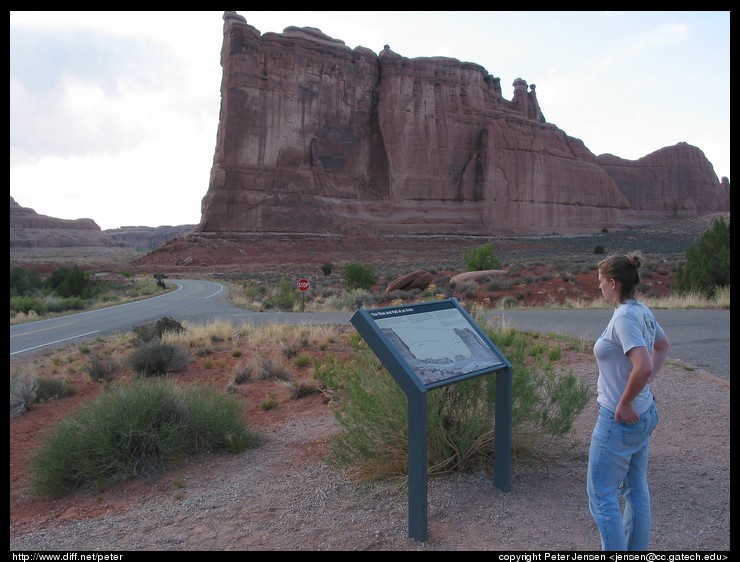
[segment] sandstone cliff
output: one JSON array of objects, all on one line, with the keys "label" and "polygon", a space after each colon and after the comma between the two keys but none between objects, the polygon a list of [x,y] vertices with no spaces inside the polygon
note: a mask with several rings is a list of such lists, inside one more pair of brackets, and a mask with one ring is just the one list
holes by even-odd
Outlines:
[{"label": "sandstone cliff", "polygon": [[250,233],[300,233],[328,235],[443,234],[507,235],[586,232],[643,225],[729,210],[729,186],[720,182],[701,149],[683,143],[661,149],[633,162],[610,155],[594,156],[582,142],[546,121],[533,85],[516,78],[511,101],[503,98],[500,80],[478,64],[442,57],[407,59],[386,47],[378,54],[360,45],[354,49],[314,28],[287,27],[283,33],[261,33],[235,12],[225,12],[221,64],[223,68],[220,120],[209,186],[201,206],[202,217],[195,231],[222,236]]},{"label": "sandstone cliff", "polygon": [[10,248],[56,248],[86,246],[95,247],[125,247],[129,244],[116,241],[102,231],[98,225],[92,219],[86,218],[71,220],[56,218],[37,214],[33,209],[20,206],[11,195],[10,200]]},{"label": "sandstone cliff", "polygon": [[150,227],[146,226],[125,226],[115,229],[109,229],[104,232],[114,240],[128,244],[139,250],[150,250],[155,249],[167,241],[190,233],[194,230],[195,225],[167,226]]}]

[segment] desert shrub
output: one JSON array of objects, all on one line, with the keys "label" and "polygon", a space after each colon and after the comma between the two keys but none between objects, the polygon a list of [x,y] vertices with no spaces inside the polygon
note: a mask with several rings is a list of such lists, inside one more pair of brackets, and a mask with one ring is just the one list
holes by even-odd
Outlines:
[{"label": "desert shrub", "polygon": [[331,299],[330,305],[335,309],[344,310],[359,308],[374,302],[374,296],[368,290],[362,289],[354,289],[346,291],[343,294]]},{"label": "desert shrub", "polygon": [[252,378],[254,368],[254,364],[248,363],[239,362],[234,368],[233,372],[232,381],[233,385],[238,385],[248,381]]},{"label": "desert shrub", "polygon": [[30,409],[32,404],[36,401],[39,384],[37,376],[33,372],[26,370],[13,370],[10,375],[10,416],[18,415]]},{"label": "desert shrub", "polygon": [[285,381],[284,384],[288,388],[291,399],[299,399],[309,395],[316,394],[320,392],[318,385],[314,382],[298,381]]},{"label": "desert shrub", "polygon": [[302,354],[297,356],[296,356],[294,360],[294,364],[298,367],[303,367],[307,366],[310,362],[310,358],[308,355]]},{"label": "desert shrub", "polygon": [[[326,361],[316,366],[314,376],[339,398],[334,410],[336,418],[343,430],[330,444],[328,460],[337,465],[351,467],[365,479],[376,479],[399,475],[406,471],[408,451],[407,432],[407,400],[397,384],[368,349],[364,349],[355,360],[347,364],[337,361]],[[566,437],[572,430],[574,420],[589,401],[591,394],[588,385],[569,372],[558,372],[549,360],[558,354],[548,352],[538,343],[531,344],[527,336],[509,329],[496,329],[485,323],[485,331],[512,363],[513,385],[513,437],[521,452],[534,448],[540,443]],[[428,436],[428,465],[430,475],[488,469],[494,452],[495,398],[496,375],[490,374],[432,390],[427,394]],[[535,362],[527,359],[536,353]]]},{"label": "desert shrub", "polygon": [[263,302],[263,308],[268,309],[272,309],[276,308],[285,311],[292,311],[297,306],[301,299],[300,295],[292,282],[286,278],[281,278],[278,285],[277,290],[272,292]]},{"label": "desert shrub", "polygon": [[271,410],[278,407],[279,403],[275,396],[271,395],[268,399],[266,399],[260,403],[260,408],[264,411]]},{"label": "desert shrub", "polygon": [[345,267],[343,271],[343,278],[346,288],[351,291],[356,289],[368,291],[376,281],[377,277],[372,268],[358,261],[350,261]]},{"label": "desert shrub", "polygon": [[730,225],[721,217],[714,221],[712,227],[703,234],[698,243],[689,247],[685,252],[686,262],[678,267],[676,274],[676,290],[685,293],[698,293],[708,298],[712,298],[719,287],[730,287]]},{"label": "desert shrub", "polygon": [[594,253],[597,254],[603,254],[605,253],[605,249],[603,245],[597,245],[594,250]]},{"label": "desert shrub", "polygon": [[333,264],[330,262],[325,262],[322,266],[321,268],[322,272],[325,276],[329,276],[331,273],[333,268]]},{"label": "desert shrub", "polygon": [[292,379],[292,374],[283,361],[263,356],[259,358],[255,371],[257,378],[261,380],[275,380],[288,381]]},{"label": "desert shrub", "polygon": [[135,372],[142,376],[158,376],[173,372],[182,371],[186,369],[190,361],[190,356],[186,350],[178,346],[154,340],[144,343],[137,347],[127,359],[126,362]]},{"label": "desert shrub", "polygon": [[207,388],[195,387],[180,388],[165,381],[138,380],[130,387],[117,385],[60,422],[32,459],[31,466],[32,491],[40,497],[56,498],[85,486],[105,486],[114,482],[135,478],[150,479],[165,471],[169,463],[187,455],[221,451],[239,452],[259,443],[259,437],[244,424],[240,398]]},{"label": "desert shrub", "polygon": [[47,309],[45,302],[41,298],[30,296],[10,296],[10,309],[11,313],[15,312],[20,313],[27,314],[32,311],[36,312],[38,314],[46,313]]},{"label": "desert shrub", "polygon": [[118,374],[120,371],[120,365],[114,360],[110,358],[102,358],[96,355],[90,358],[84,368],[84,371],[91,380],[98,382],[109,382],[117,378]]},{"label": "desert shrub", "polygon": [[479,289],[477,282],[473,281],[463,281],[457,285],[455,290],[460,294],[464,296],[469,298],[473,297],[475,293]]},{"label": "desert shrub", "polygon": [[51,378],[41,377],[38,381],[38,388],[36,396],[36,402],[45,402],[62,398],[73,396],[76,392],[75,388],[66,381],[56,378]]},{"label": "desert shrub", "polygon": [[26,296],[31,295],[43,289],[43,281],[40,274],[37,270],[30,268],[15,267],[10,269],[9,278],[10,297],[19,296]]},{"label": "desert shrub", "polygon": [[150,342],[154,340],[160,340],[165,333],[173,333],[177,334],[184,331],[184,327],[178,322],[172,318],[167,316],[159,318],[156,322],[143,325],[134,326],[133,331],[136,337],[142,342]]},{"label": "desert shrub", "polygon": [[76,265],[72,267],[63,267],[53,272],[47,281],[48,286],[57,294],[63,298],[72,297],[91,298],[93,291],[93,286],[88,272],[85,272]]},{"label": "desert shrub", "polygon": [[493,254],[493,243],[488,243],[477,247],[466,250],[463,255],[463,260],[465,264],[467,271],[480,271],[492,269],[497,269],[501,267],[499,259]]}]

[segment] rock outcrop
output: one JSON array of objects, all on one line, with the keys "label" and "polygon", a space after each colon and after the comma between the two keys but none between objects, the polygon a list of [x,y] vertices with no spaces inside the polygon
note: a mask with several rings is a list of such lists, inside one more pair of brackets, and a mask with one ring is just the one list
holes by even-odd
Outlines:
[{"label": "rock outcrop", "polygon": [[426,289],[434,279],[432,274],[424,270],[416,270],[393,280],[385,289],[386,292],[401,291],[407,291],[415,289]]},{"label": "rock outcrop", "polygon": [[278,233],[378,236],[404,234],[509,235],[586,232],[643,225],[729,210],[729,184],[721,183],[701,150],[682,142],[631,162],[611,155],[595,156],[583,143],[545,120],[533,85],[517,77],[511,101],[503,97],[500,81],[480,65],[444,57],[406,58],[386,47],[378,54],[363,46],[352,48],[314,28],[287,27],[283,33],[261,33],[236,12],[225,12],[221,64],[223,68],[220,120],[209,186],[201,206],[202,217],[196,232],[221,236]]},{"label": "rock outcrop", "polygon": [[104,232],[114,240],[126,243],[138,250],[149,250],[156,249],[165,242],[174,238],[191,233],[194,229],[196,225],[181,225],[177,226],[160,226],[156,227],[138,226],[125,226],[115,229],[109,229]]},{"label": "rock outcrop", "polygon": [[130,246],[123,242],[116,241],[102,231],[95,221],[89,218],[83,218],[72,220],[56,218],[37,214],[33,209],[20,206],[11,195],[10,200],[10,248],[34,248],[93,247],[125,247]]}]

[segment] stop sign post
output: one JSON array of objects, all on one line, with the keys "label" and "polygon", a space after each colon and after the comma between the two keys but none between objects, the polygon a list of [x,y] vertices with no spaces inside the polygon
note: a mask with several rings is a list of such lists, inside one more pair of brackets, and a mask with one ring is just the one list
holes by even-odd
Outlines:
[{"label": "stop sign post", "polygon": [[306,310],[305,309],[305,293],[309,290],[310,286],[310,281],[306,278],[300,278],[297,283],[297,289],[301,292],[302,298],[302,311]]},{"label": "stop sign post", "polygon": [[302,278],[298,280],[297,287],[299,291],[304,292],[308,291],[310,287],[310,281],[306,278]]}]

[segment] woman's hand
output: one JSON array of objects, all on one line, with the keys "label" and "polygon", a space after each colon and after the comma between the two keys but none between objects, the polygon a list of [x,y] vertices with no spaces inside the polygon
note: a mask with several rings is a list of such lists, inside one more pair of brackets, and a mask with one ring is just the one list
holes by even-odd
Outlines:
[{"label": "woman's hand", "polygon": [[640,418],[631,403],[625,406],[620,402],[617,406],[615,413],[615,418],[618,423],[622,422],[628,424],[633,424],[637,422]]}]

